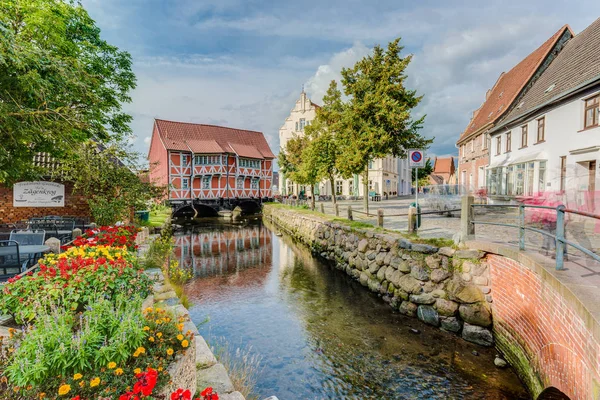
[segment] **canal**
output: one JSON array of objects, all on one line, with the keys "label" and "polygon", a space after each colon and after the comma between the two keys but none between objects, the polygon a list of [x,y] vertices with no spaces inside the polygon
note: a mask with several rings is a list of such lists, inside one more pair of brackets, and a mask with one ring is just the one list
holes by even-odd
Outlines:
[{"label": "canal", "polygon": [[234,358],[237,353],[256,355],[261,358],[255,391],[259,399],[274,394],[281,400],[306,399],[528,399],[529,395],[512,370],[495,368],[493,361],[496,351],[468,343],[454,336],[394,312],[383,300],[326,263],[312,256],[309,250],[284,236],[277,236],[270,227],[257,220],[249,220],[237,225],[209,222],[189,227],[176,235],[176,253],[181,265],[194,270],[194,279],[183,287],[190,302],[190,314],[209,343],[229,343],[224,347]]}]

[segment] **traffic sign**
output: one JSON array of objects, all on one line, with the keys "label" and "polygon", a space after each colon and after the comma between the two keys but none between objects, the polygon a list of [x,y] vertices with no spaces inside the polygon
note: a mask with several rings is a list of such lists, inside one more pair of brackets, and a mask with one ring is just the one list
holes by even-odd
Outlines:
[{"label": "traffic sign", "polygon": [[414,168],[425,167],[425,163],[424,150],[413,149],[408,151],[409,167]]}]

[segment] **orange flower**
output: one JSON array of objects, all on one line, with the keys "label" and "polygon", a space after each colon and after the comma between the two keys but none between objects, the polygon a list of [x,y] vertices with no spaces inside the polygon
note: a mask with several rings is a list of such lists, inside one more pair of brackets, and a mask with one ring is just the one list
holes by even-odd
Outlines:
[{"label": "orange flower", "polygon": [[70,392],[71,388],[70,385],[66,384],[64,384],[59,387],[58,394],[62,396]]},{"label": "orange flower", "polygon": [[100,378],[97,377],[93,379],[90,382],[90,387],[95,387],[99,385],[100,383]]},{"label": "orange flower", "polygon": [[188,340],[183,340],[181,343],[182,347],[187,348],[189,344]]},{"label": "orange flower", "polygon": [[172,348],[168,348],[170,349],[167,349],[167,355],[171,356],[171,354],[172,356],[174,352]]}]

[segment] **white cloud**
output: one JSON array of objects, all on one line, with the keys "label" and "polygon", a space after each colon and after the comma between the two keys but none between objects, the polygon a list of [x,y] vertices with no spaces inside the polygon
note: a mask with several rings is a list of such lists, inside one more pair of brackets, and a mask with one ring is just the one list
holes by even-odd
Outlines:
[{"label": "white cloud", "polygon": [[149,135],[145,137],[144,140],[144,144],[149,145],[151,143],[151,139],[152,139],[151,135]]}]

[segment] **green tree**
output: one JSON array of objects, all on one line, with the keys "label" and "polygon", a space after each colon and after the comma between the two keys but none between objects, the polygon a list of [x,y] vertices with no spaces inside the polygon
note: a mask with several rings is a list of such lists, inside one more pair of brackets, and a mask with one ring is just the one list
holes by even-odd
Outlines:
[{"label": "green tree", "polygon": [[[425,165],[426,166],[422,168],[418,168],[418,172],[419,186],[421,186],[421,183],[424,178],[428,178],[431,173],[433,172],[433,168],[432,164],[431,159],[427,159]],[[416,181],[416,168],[411,168],[411,179],[413,183],[413,185]]]},{"label": "green tree", "polygon": [[390,155],[402,157],[406,157],[406,150],[412,148],[426,148],[432,141],[422,137],[419,132],[422,127],[425,116],[413,120],[411,113],[421,100],[423,96],[417,96],[416,91],[407,89],[405,83],[407,77],[405,71],[412,58],[411,56],[401,57],[400,38],[388,44],[387,50],[375,45],[372,53],[356,63],[354,67],[342,69],[342,81],[345,94],[350,98],[344,108],[343,119],[344,129],[340,130],[337,137],[340,148],[337,167],[343,177],[349,177],[353,174],[363,174],[365,210],[368,210],[368,164],[370,160]]},{"label": "green tree", "polygon": [[294,135],[287,143],[284,149],[281,150],[278,157],[278,163],[282,172],[284,173],[286,177],[296,183],[303,185],[309,185],[311,189],[311,208],[314,209],[315,205],[314,187],[318,183],[319,179],[316,169],[311,166],[312,161],[309,157],[311,153],[309,146],[311,140],[308,136],[302,135]]},{"label": "green tree", "polygon": [[0,144],[0,183],[13,183],[18,180],[37,178],[45,172],[33,166],[33,157],[38,152],[45,152],[58,159],[66,158],[71,149],[91,138],[101,142],[108,140],[112,136],[120,137],[130,132],[129,124],[131,117],[122,111],[122,103],[131,101],[128,94],[135,86],[135,77],[131,69],[131,55],[109,44],[100,37],[100,30],[79,2],[72,0],[1,0],[0,5]]},{"label": "green tree", "polygon": [[325,179],[330,181],[333,205],[336,205],[336,194],[334,188],[335,177],[338,173],[337,166],[337,161],[339,154],[339,148],[336,137],[341,127],[344,105],[341,98],[341,93],[337,87],[336,81],[332,80],[324,98],[322,107],[318,109],[316,117],[309,126],[305,127],[305,133],[310,140],[304,151],[304,159],[309,168],[314,168],[318,181]]},{"label": "green tree", "polygon": [[134,209],[146,209],[150,200],[156,198],[160,198],[165,189],[140,180],[136,173],[141,168],[137,163],[139,155],[135,153],[127,151],[123,143],[115,142],[105,146],[91,140],[79,146],[74,150],[69,158],[63,161],[53,172],[54,177],[73,182],[75,192],[83,194],[87,197],[91,212],[95,222],[101,225],[112,225],[118,221],[127,220]]}]

